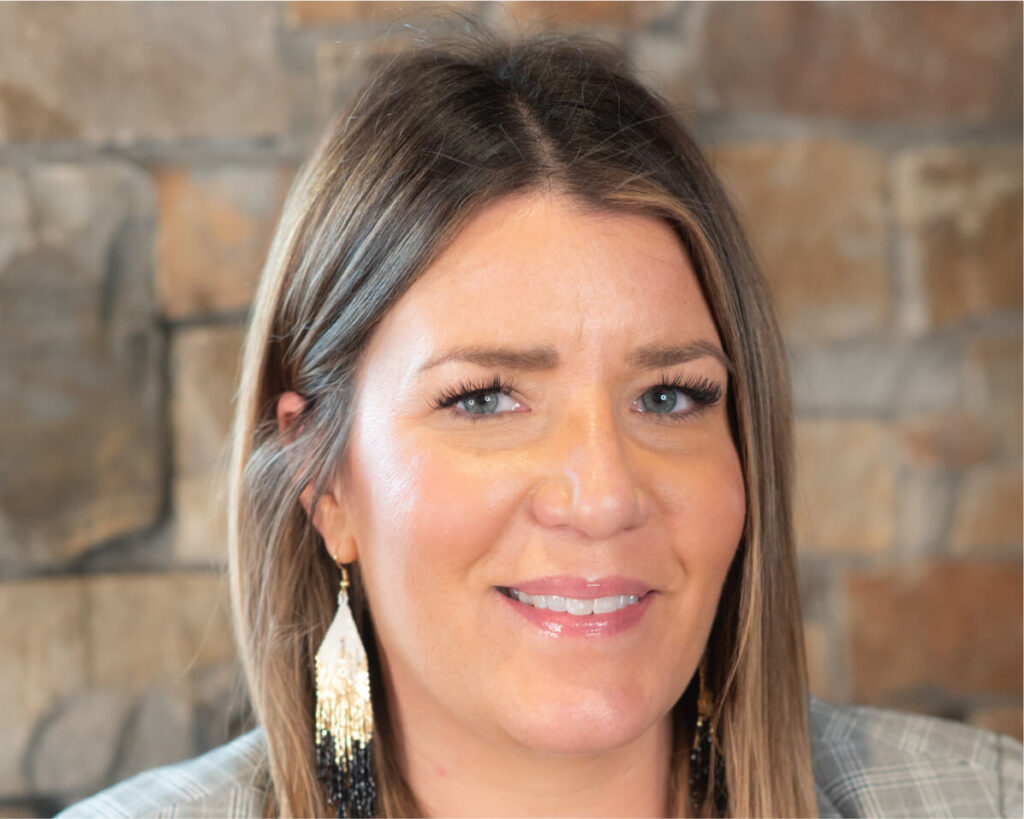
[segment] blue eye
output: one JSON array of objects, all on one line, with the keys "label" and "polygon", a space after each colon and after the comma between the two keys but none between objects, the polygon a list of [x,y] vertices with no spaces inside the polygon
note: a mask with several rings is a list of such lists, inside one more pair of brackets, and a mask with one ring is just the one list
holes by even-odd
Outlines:
[{"label": "blue eye", "polygon": [[[722,396],[722,388],[709,378],[685,379],[680,376],[670,377],[663,374],[661,383],[648,389],[640,398],[641,414],[648,414],[659,420],[674,421],[685,420],[718,403]],[[455,388],[439,395],[431,404],[436,410],[463,405],[463,409],[452,412],[456,416],[474,421],[483,420],[489,417],[502,417],[510,412],[497,412],[502,396],[510,396],[516,389],[514,382],[504,382],[497,374],[490,383],[470,383],[462,382]]]}]

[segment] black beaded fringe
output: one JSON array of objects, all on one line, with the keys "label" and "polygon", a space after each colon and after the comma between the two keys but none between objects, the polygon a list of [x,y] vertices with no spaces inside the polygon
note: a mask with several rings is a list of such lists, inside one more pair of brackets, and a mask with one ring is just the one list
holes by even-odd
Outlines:
[{"label": "black beaded fringe", "polygon": [[320,779],[327,785],[329,804],[337,805],[337,819],[351,819],[373,817],[376,791],[372,768],[372,740],[365,745],[357,741],[353,743],[352,755],[347,774],[335,761],[335,744],[330,732],[324,731],[317,749],[317,766]]},{"label": "black beaded fringe", "polygon": [[[692,815],[699,816],[704,815],[704,805],[707,800],[711,777],[710,762],[714,740],[714,733],[702,719],[696,729],[698,735],[690,754],[689,778]],[[714,790],[712,803],[715,816],[725,816],[728,808],[728,794],[723,755],[719,752],[714,754]]]}]

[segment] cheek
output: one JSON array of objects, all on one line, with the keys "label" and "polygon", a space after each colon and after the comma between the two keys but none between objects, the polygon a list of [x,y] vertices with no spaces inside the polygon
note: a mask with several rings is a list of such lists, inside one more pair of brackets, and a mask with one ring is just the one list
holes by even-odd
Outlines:
[{"label": "cheek", "polygon": [[710,457],[697,460],[687,466],[685,478],[677,474],[669,485],[676,488],[670,498],[668,516],[672,528],[680,562],[689,574],[705,578],[709,584],[721,584],[735,553],[744,529],[746,514],[746,498],[743,474],[736,451],[731,446]]},{"label": "cheek", "polygon": [[433,620],[444,606],[438,602],[453,598],[444,592],[465,578],[498,537],[501,516],[495,508],[495,476],[474,468],[474,460],[410,435],[393,431],[353,436],[351,460],[356,517],[355,530],[360,560],[367,572],[371,602],[391,616],[403,612],[404,628],[414,621]]}]

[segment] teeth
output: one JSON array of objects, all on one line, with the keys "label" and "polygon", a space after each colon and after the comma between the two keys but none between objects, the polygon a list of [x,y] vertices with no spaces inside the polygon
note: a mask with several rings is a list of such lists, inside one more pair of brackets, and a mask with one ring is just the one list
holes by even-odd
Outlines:
[{"label": "teeth", "polygon": [[582,599],[552,595],[530,595],[512,588],[508,590],[508,596],[520,602],[537,608],[550,610],[556,612],[565,612],[577,616],[585,616],[593,614],[604,614],[613,612],[639,602],[639,595],[627,595],[609,596],[593,599]]}]

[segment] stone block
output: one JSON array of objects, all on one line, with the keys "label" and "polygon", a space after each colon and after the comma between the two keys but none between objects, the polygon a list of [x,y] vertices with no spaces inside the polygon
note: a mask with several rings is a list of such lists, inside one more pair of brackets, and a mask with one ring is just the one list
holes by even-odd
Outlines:
[{"label": "stone block", "polygon": [[1019,696],[1022,685],[1022,575],[1020,563],[989,563],[969,561],[946,561],[903,569],[899,568],[849,572],[847,583],[847,634],[854,698],[879,704],[898,703],[929,693],[947,697],[993,695]]},{"label": "stone block", "polygon": [[1002,550],[1019,555],[1022,543],[1022,485],[1021,461],[1005,464],[991,464],[968,470],[962,479],[952,528],[951,543],[953,550],[960,553],[978,550]]},{"label": "stone block", "polygon": [[964,402],[974,414],[984,416],[995,433],[997,450],[1003,457],[1019,458],[1022,444],[1022,396],[1024,392],[1024,368],[1022,364],[1022,338],[1019,317],[1016,328],[1006,334],[988,334],[970,339],[966,344],[965,361],[967,379]]},{"label": "stone block", "polygon": [[938,122],[947,121],[1019,123],[1021,115],[1021,7],[1010,3],[824,3],[783,2],[777,3],[710,3],[701,37],[705,70],[702,106],[713,112],[756,112],[846,118],[864,121]]},{"label": "stone block", "polygon": [[624,2],[620,0],[608,2],[593,2],[589,0],[575,0],[571,2],[560,0],[544,1],[522,0],[518,2],[505,4],[501,7],[518,26],[550,28],[603,27],[631,30],[640,28],[663,20],[667,17],[677,13],[681,4],[669,2]]},{"label": "stone block", "polygon": [[282,68],[278,65],[275,34],[279,12],[274,5],[261,3],[197,4],[4,4],[0,14],[0,142],[77,139],[96,142],[130,143],[135,141],[272,137],[282,134],[288,120]]},{"label": "stone block", "polygon": [[449,14],[453,11],[461,15],[475,16],[479,14],[483,4],[476,2],[449,2],[444,4],[427,2],[405,2],[354,0],[342,1],[328,0],[324,2],[301,0],[292,0],[284,4],[284,17],[286,25],[291,28],[318,26],[347,26],[364,23],[399,23],[422,19],[425,14]]},{"label": "stone block", "polygon": [[795,404],[798,412],[821,414],[864,414],[905,415],[938,414],[964,408],[970,397],[968,373],[962,344],[954,339],[868,339],[829,344],[791,343],[788,349]]},{"label": "stone block", "polygon": [[886,205],[882,156],[871,149],[834,139],[719,144],[709,151],[711,161],[736,206],[775,297],[784,336],[792,343],[862,337],[885,330],[892,311],[889,279],[885,262]]},{"label": "stone block", "polygon": [[[192,735],[193,713],[192,703],[184,696],[180,686],[176,689],[168,686],[155,685],[144,693],[128,717],[118,761],[109,777],[111,781],[118,782],[145,770],[188,759],[194,751]],[[87,747],[87,741],[80,744]]]},{"label": "stone block", "polygon": [[92,690],[86,689],[75,693],[56,705],[55,711],[44,719],[26,760],[31,788],[38,793],[81,793],[101,788],[107,781],[115,760],[121,735],[129,704],[122,692],[110,689]]},{"label": "stone block", "polygon": [[1022,299],[1022,157],[1020,145],[964,148],[928,147],[905,152],[895,163],[895,191],[899,225],[901,229],[900,252],[904,288],[912,302],[904,311],[903,326],[910,331],[942,328],[1002,311],[1020,310]]},{"label": "stone block", "polygon": [[6,659],[0,667],[0,700],[8,705],[0,710],[0,791],[6,799],[23,798],[32,794],[34,785],[25,778],[24,760],[36,733],[36,726],[46,715],[54,712],[58,703],[85,689],[88,685],[89,663],[88,633],[85,624],[87,608],[86,580],[63,578],[4,582],[0,596],[0,655]]},{"label": "stone block", "polygon": [[137,694],[153,684],[170,684],[207,666],[231,661],[235,657],[226,576],[200,572],[180,572],[160,575],[102,575],[90,579],[87,626],[91,642],[92,684],[98,687],[118,687]]},{"label": "stone block", "polygon": [[824,627],[820,624],[814,623],[805,623],[804,628],[805,651],[807,661],[809,690],[812,695],[821,698],[832,700],[828,683],[828,641]]},{"label": "stone block", "polygon": [[1024,709],[1019,705],[988,706],[976,708],[970,712],[968,720],[972,725],[1001,734],[1005,734],[1015,737],[1019,740],[1024,739]]},{"label": "stone block", "polygon": [[154,523],[161,507],[163,460],[162,400],[163,337],[156,320],[152,281],[153,201],[147,177],[129,165],[107,162],[76,165],[41,163],[21,173],[23,193],[34,216],[31,234],[23,235],[23,247],[0,271],[0,301],[5,309],[0,328],[0,422],[9,433],[0,438],[0,462],[18,468],[0,471],[0,559],[24,565],[47,565],[79,554],[95,544]]},{"label": "stone block", "polygon": [[892,545],[895,527],[896,493],[892,433],[885,424],[864,420],[820,420],[798,419],[795,426],[796,456],[796,489],[794,497],[794,513],[798,547],[803,550],[823,552],[870,553],[884,552]]},{"label": "stone block", "polygon": [[27,189],[27,184],[23,174],[12,168],[0,168],[0,269],[4,268],[12,258],[30,248],[33,242],[31,223],[30,198]]},{"label": "stone block", "polygon": [[950,528],[957,498],[957,483],[955,474],[939,469],[920,469],[906,466],[898,470],[896,483],[897,491],[897,519],[895,539],[901,553],[918,557],[943,553],[948,545]]},{"label": "stone block", "polygon": [[175,471],[173,495],[176,558],[184,562],[205,561],[214,565],[224,565],[226,561],[226,462],[243,332],[238,326],[216,326],[180,330],[175,333],[172,345],[172,375],[173,381],[171,414],[173,427]]},{"label": "stone block", "polygon": [[953,411],[941,414],[918,414],[901,419],[897,425],[906,461],[916,467],[929,468],[963,468],[983,463],[996,453],[999,432],[985,415]]},{"label": "stone block", "polygon": [[293,174],[293,168],[249,166],[220,166],[208,168],[164,167],[155,173],[159,212],[159,230],[157,254],[157,288],[163,312],[174,318],[245,309],[251,302]]}]

